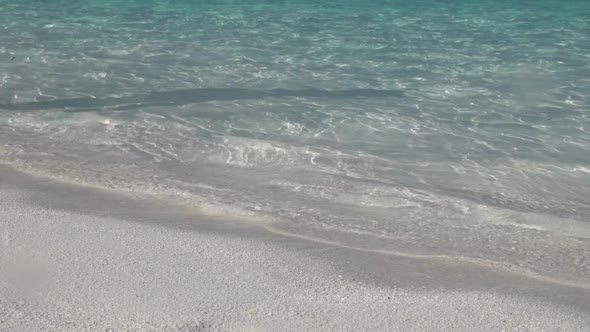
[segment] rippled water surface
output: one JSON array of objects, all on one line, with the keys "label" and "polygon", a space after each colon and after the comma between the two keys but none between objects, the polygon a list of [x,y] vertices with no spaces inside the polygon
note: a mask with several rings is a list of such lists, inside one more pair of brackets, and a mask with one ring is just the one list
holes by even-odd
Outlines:
[{"label": "rippled water surface", "polygon": [[590,279],[590,8],[587,1],[419,1],[417,5],[404,1],[60,1],[0,1],[0,162],[67,180],[119,190],[166,195],[211,212],[275,220],[292,232],[317,236],[335,231],[374,247],[409,250],[506,262],[544,273],[586,281]]}]

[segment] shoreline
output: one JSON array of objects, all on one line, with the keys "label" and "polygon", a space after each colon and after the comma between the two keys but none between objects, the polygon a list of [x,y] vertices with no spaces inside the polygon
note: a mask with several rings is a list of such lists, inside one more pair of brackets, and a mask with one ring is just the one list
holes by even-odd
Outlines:
[{"label": "shoreline", "polygon": [[[389,297],[405,294],[403,298],[415,300],[428,294],[443,297],[439,304],[446,306],[464,296],[483,295],[504,301],[523,301],[536,310],[548,305],[569,312],[578,312],[578,319],[590,318],[590,291],[586,288],[575,287],[543,281],[491,267],[487,268],[463,261],[450,259],[446,262],[434,259],[422,259],[418,257],[394,255],[356,248],[339,246],[329,240],[323,242],[287,233],[281,234],[281,229],[270,229],[265,226],[232,221],[218,216],[200,216],[191,211],[172,206],[164,202],[137,199],[120,194],[38,178],[4,167],[0,167],[0,181],[3,185],[0,191],[4,197],[11,191],[25,193],[25,197],[15,198],[16,207],[23,206],[32,211],[58,211],[65,215],[62,227],[67,227],[68,223],[78,225],[88,219],[101,219],[108,225],[92,224],[94,235],[100,235],[100,229],[123,227],[128,232],[136,232],[139,239],[147,232],[173,234],[187,242],[197,238],[206,238],[205,242],[214,243],[218,241],[229,243],[231,247],[244,241],[248,243],[247,247],[265,257],[264,261],[272,268],[281,267],[282,256],[273,256],[275,251],[289,257],[298,257],[320,270],[307,270],[303,275],[314,280],[319,278],[333,286],[346,285],[350,288],[365,287],[381,292],[390,293]],[[482,310],[481,315],[487,315],[484,304],[472,303],[467,300],[469,306]],[[468,318],[454,315],[454,324],[469,323]],[[287,274],[288,278],[279,278],[288,284],[299,277]],[[400,307],[383,304],[384,312]],[[235,285],[243,286],[228,273],[227,277]],[[145,252],[157,255],[157,250],[146,248]],[[22,216],[25,220],[35,218],[33,212],[32,216]],[[219,267],[219,261],[206,266]],[[260,254],[260,247],[270,251]],[[323,291],[309,284],[311,290]],[[179,269],[179,274],[185,274],[187,270]],[[318,322],[319,316],[309,321]],[[405,325],[408,330],[416,325]],[[9,202],[2,207],[15,205]],[[526,322],[524,314],[520,323]],[[304,269],[300,261],[299,270]]]},{"label": "shoreline", "polygon": [[[509,263],[505,263],[487,259],[478,259],[465,256],[452,256],[433,253],[412,252],[411,248],[405,251],[376,248],[365,246],[362,239],[359,245],[347,238],[345,233],[324,231],[321,236],[302,233],[300,229],[290,231],[288,224],[274,221],[264,215],[251,216],[243,214],[228,214],[214,210],[200,209],[177,202],[174,197],[158,195],[151,193],[124,192],[103,188],[89,184],[80,184],[60,179],[55,179],[18,170],[12,166],[0,164],[0,182],[9,183],[17,187],[33,187],[37,192],[49,194],[54,188],[69,196],[67,200],[55,200],[49,195],[39,195],[35,200],[35,204],[50,208],[57,208],[89,215],[109,217],[118,216],[130,222],[154,223],[159,226],[179,228],[183,230],[206,232],[239,237],[245,234],[254,238],[263,237],[270,241],[267,235],[275,236],[282,239],[275,242],[280,244],[289,239],[296,242],[306,243],[311,246],[326,247],[379,256],[388,256],[404,259],[430,262],[434,264],[447,265],[454,267],[462,266],[506,275],[510,277],[530,279],[535,281],[559,286],[590,290],[590,279],[586,282],[569,279],[560,279],[545,275],[526,268],[521,268]],[[106,213],[93,201],[100,202],[109,207],[110,212]]]}]

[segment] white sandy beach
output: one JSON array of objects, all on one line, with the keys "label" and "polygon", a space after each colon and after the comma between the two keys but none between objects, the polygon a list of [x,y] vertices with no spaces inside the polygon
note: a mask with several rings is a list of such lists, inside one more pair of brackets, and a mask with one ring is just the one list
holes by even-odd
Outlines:
[{"label": "white sandy beach", "polygon": [[[107,205],[102,217],[50,207],[45,203],[37,204],[39,193],[31,192],[31,183],[20,187],[3,184],[0,195],[0,331],[248,331],[305,330],[335,331],[339,330],[458,331],[585,331],[590,325],[590,313],[574,307],[531,297],[509,295],[498,291],[400,287],[374,284],[342,273],[337,265],[309,254],[318,248],[297,248],[277,245],[277,241],[217,234],[166,226],[167,220],[162,220],[161,224],[117,216],[110,217]],[[348,264],[356,264],[352,255]]]}]

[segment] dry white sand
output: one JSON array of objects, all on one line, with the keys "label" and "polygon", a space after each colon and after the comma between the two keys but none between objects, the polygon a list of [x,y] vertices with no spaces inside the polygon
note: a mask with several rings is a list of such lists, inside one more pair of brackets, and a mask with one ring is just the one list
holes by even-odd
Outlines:
[{"label": "dry white sand", "polygon": [[537,299],[480,291],[413,290],[371,285],[339,275],[330,262],[265,241],[160,226],[152,223],[133,222],[41,207],[30,199],[30,191],[0,188],[0,331],[288,331],[312,330],[317,331],[371,330],[402,331],[590,331],[590,317],[587,312]]}]

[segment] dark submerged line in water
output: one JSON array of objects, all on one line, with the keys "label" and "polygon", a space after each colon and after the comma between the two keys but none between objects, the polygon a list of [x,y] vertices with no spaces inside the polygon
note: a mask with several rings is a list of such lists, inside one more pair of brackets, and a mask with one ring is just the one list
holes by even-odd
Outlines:
[{"label": "dark submerged line in water", "polygon": [[112,110],[125,110],[156,106],[179,106],[196,103],[215,101],[292,97],[337,98],[370,97],[399,97],[404,96],[404,91],[398,90],[356,89],[330,91],[332,90],[310,89],[295,90],[283,89],[261,90],[238,88],[196,88],[165,91],[160,91],[144,94],[121,97],[99,98],[79,98],[9,104],[0,104],[0,109],[7,110],[31,111],[49,109],[66,109],[73,112],[77,111],[96,110],[102,108],[108,108]]}]

